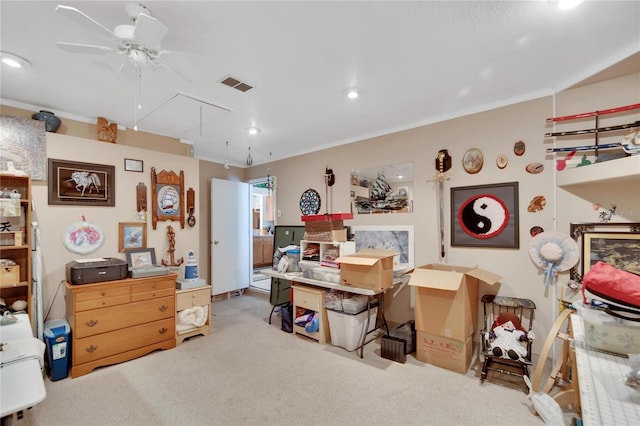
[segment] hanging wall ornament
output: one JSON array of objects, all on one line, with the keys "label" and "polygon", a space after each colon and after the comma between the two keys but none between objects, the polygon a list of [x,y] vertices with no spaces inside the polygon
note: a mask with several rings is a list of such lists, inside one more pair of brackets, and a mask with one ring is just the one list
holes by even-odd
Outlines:
[{"label": "hanging wall ornament", "polygon": [[449,180],[451,178],[445,174],[451,167],[452,157],[448,154],[448,150],[444,149],[439,151],[435,161],[435,167],[438,173],[430,179],[437,184],[437,190],[436,194],[437,198],[437,204],[439,212],[438,219],[440,256],[444,259],[445,255],[444,228],[444,207],[443,203],[444,197],[443,193],[444,189],[444,182]]},{"label": "hanging wall ornament", "polygon": [[66,249],[73,253],[80,254],[88,254],[97,250],[104,243],[104,234],[100,228],[96,225],[86,221],[84,216],[82,216],[82,222],[76,222],[69,226],[63,233],[63,243]]}]

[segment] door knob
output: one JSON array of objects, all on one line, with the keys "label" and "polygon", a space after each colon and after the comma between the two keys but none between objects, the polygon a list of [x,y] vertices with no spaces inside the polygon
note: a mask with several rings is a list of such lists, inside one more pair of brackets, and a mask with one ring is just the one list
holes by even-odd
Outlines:
[{"label": "door knob", "polygon": [[214,245],[216,245],[220,242],[218,240],[214,240]]}]

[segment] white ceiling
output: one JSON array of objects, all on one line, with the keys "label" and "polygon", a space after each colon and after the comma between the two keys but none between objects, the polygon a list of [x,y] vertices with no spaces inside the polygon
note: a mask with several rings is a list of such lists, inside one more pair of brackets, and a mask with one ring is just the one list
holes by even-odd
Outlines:
[{"label": "white ceiling", "polygon": [[[130,128],[137,122],[140,130],[193,141],[195,157],[223,163],[226,157],[225,141],[229,141],[230,164],[243,167],[250,147],[254,165],[551,94],[571,86],[632,56],[637,73],[640,67],[640,1],[588,1],[571,11],[560,11],[555,1],[533,1],[409,2],[285,1],[279,2],[145,1],[153,16],[169,28],[161,47],[190,54],[171,54],[171,66],[189,79],[169,70],[142,70],[141,111],[135,112],[136,81],[134,72],[117,74],[122,56],[75,54],[57,48],[56,41],[104,45],[101,35],[55,11],[57,3],[76,7],[109,29],[129,22],[122,1],[1,1],[0,49],[26,58],[32,65],[23,72],[1,66],[1,102],[12,106],[51,110],[59,116],[95,122],[97,115]],[[218,82],[231,75],[255,87],[245,94]],[[352,85],[362,90],[356,101],[347,100],[343,92]],[[252,125],[262,130],[255,136],[247,134]]]}]

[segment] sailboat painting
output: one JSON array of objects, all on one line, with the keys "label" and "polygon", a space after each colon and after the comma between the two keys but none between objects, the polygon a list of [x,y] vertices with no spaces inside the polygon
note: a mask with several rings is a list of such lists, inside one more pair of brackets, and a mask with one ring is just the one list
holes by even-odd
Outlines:
[{"label": "sailboat painting", "polygon": [[179,210],[180,199],[179,194],[177,189],[170,185],[166,185],[161,188],[158,192],[158,199],[157,197],[158,209],[165,215],[171,215],[176,214]]}]

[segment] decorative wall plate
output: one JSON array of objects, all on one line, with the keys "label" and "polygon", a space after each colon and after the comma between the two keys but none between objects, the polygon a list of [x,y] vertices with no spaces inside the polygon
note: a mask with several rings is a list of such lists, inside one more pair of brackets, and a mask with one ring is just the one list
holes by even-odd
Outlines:
[{"label": "decorative wall plate", "polygon": [[478,172],[482,169],[483,163],[483,156],[481,151],[476,148],[472,148],[467,151],[464,155],[462,161],[464,169],[470,174],[474,174]]},{"label": "decorative wall plate", "polygon": [[523,141],[519,140],[514,145],[514,153],[518,156],[522,156],[525,152],[525,148],[526,150],[525,144]]},{"label": "decorative wall plate", "polygon": [[499,155],[496,160],[496,164],[499,169],[503,169],[507,166],[508,162],[508,160],[506,156],[504,155]]},{"label": "decorative wall plate", "polygon": [[316,214],[320,211],[321,201],[319,194],[316,190],[310,188],[303,193],[300,199],[300,209],[303,215],[307,215]]},{"label": "decorative wall plate", "polygon": [[537,174],[541,173],[544,169],[544,165],[538,162],[532,162],[534,163],[529,163],[525,168],[525,170],[529,173],[533,174]]},{"label": "decorative wall plate", "polygon": [[94,252],[101,246],[104,241],[104,234],[98,226],[87,222],[77,222],[68,227],[63,234],[63,243],[67,250],[77,254],[86,254]]}]

